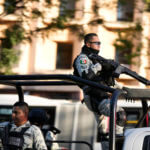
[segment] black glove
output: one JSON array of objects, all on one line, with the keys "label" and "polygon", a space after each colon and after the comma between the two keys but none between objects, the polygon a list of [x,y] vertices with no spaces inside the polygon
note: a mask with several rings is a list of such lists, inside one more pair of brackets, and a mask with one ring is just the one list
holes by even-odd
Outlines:
[{"label": "black glove", "polygon": [[124,87],[122,89],[125,93],[124,94],[124,98],[125,96],[126,100],[132,100],[130,101],[134,100],[132,98],[132,94],[130,88]]},{"label": "black glove", "polygon": [[53,126],[51,126],[50,128],[50,132],[51,130],[56,136],[56,134],[60,134],[62,132],[60,130]]}]

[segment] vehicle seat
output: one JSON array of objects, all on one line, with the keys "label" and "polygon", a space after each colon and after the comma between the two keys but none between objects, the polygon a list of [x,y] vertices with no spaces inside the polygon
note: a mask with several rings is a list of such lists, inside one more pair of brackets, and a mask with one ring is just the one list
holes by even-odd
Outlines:
[{"label": "vehicle seat", "polygon": [[150,127],[143,127],[145,128],[141,128],[127,129],[125,132],[125,138],[123,146],[123,150],[150,150]]}]

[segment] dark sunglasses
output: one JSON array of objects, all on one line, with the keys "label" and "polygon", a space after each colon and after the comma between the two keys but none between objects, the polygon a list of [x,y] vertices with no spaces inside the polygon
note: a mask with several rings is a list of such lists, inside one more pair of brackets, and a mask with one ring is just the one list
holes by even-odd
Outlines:
[{"label": "dark sunglasses", "polygon": [[88,43],[92,43],[96,45],[101,45],[101,42],[90,42]]}]

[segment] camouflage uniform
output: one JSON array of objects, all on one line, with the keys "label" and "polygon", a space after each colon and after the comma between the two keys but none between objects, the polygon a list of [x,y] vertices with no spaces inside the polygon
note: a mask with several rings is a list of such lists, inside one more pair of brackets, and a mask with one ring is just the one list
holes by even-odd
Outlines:
[{"label": "camouflage uniform", "polygon": [[[82,48],[82,52],[80,54],[75,60],[73,65],[74,69],[74,75],[76,75],[85,79],[94,81],[103,85],[108,86],[112,86],[116,88],[121,88],[123,87],[119,86],[112,76],[110,71],[110,73],[109,73],[109,69],[111,72],[111,68],[108,67],[110,66],[104,66],[95,60],[96,61],[91,60],[89,56],[93,53],[98,55],[98,51],[94,50],[85,46]],[[96,117],[96,119],[98,123],[99,129],[101,133],[108,133],[109,131],[109,125],[110,105],[110,99],[108,93],[100,89],[92,88],[86,85],[85,86],[81,86],[81,87],[83,90],[84,97],[84,101],[87,107],[92,111],[93,111]],[[123,133],[124,125],[116,125],[117,127],[117,134],[121,134]],[[117,105],[117,111],[124,111],[121,107],[120,109]],[[105,70],[105,68],[108,69],[108,70]]]},{"label": "camouflage uniform", "polygon": [[12,124],[10,130],[8,131],[12,132],[13,131],[17,132],[21,132],[22,129],[26,127],[29,127],[25,132],[23,136],[24,140],[24,141],[23,145],[22,150],[28,149],[43,150],[47,150],[47,147],[45,143],[44,138],[40,129],[40,128],[34,125],[30,125],[30,122],[28,121],[23,125],[18,127],[14,124]]},{"label": "camouflage uniform", "polygon": [[54,136],[53,132],[49,131],[46,133],[45,140],[47,142],[47,146],[50,146],[51,148],[51,150],[58,150],[59,148],[59,147],[58,143],[53,143],[51,147],[51,141],[55,140],[53,141],[57,140],[55,138],[55,134]]}]

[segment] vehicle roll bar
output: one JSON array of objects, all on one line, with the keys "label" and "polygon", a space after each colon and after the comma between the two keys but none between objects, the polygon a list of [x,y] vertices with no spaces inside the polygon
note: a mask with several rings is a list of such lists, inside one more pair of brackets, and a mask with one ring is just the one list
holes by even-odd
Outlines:
[{"label": "vehicle roll bar", "polygon": [[[107,92],[108,92],[112,93],[110,109],[110,120],[109,131],[110,129],[109,136],[109,150],[115,150],[115,146],[116,136],[115,132],[116,112],[117,101],[119,97],[123,95],[125,98],[130,99],[134,99],[138,98],[142,101],[142,105],[147,107],[147,99],[150,99],[150,90],[148,89],[128,89],[130,90],[126,93],[125,94],[123,90],[121,90],[108,87],[96,82],[87,80],[73,75],[59,74],[45,74],[47,75],[41,74],[38,74],[34,75],[0,75],[0,84],[8,85],[16,87],[16,89],[18,93],[19,99],[20,101],[24,101],[24,96],[22,88],[22,86],[36,86],[34,85],[43,86],[41,85],[50,86],[56,85],[65,86],[70,85],[74,86],[76,85],[78,86],[83,85],[87,85],[96,88],[98,88]],[[146,110],[145,113],[147,112]]]}]

